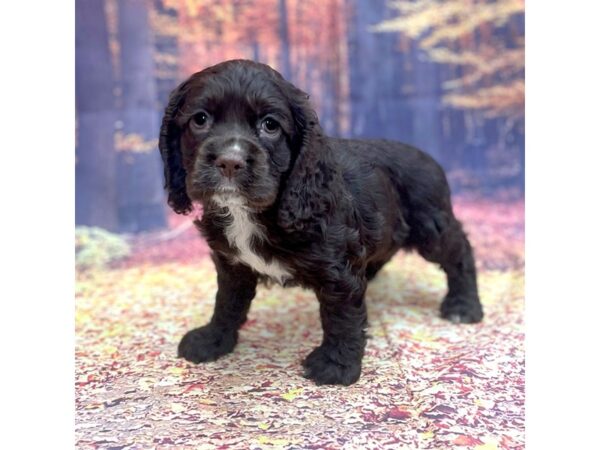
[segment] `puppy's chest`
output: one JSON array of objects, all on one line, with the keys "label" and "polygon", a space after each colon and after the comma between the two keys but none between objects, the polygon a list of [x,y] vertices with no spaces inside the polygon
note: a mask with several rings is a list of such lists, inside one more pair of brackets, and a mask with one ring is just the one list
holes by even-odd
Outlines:
[{"label": "puppy's chest", "polygon": [[227,205],[227,212],[226,223],[223,229],[224,234],[231,248],[236,250],[235,260],[244,264],[250,267],[255,271],[276,281],[281,284],[292,278],[291,270],[282,263],[274,258],[267,261],[255,251],[260,242],[266,240],[265,235],[253,219],[251,213],[242,205]]}]

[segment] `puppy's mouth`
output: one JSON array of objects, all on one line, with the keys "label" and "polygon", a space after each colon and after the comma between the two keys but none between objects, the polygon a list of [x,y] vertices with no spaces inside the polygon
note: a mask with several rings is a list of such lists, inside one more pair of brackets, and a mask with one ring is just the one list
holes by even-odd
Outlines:
[{"label": "puppy's mouth", "polygon": [[239,186],[236,183],[229,180],[225,180],[218,183],[212,183],[208,186],[200,181],[194,181],[188,182],[187,191],[188,189],[188,194],[192,200],[200,201],[204,201],[218,195],[235,196],[244,197],[243,193]]},{"label": "puppy's mouth", "polygon": [[215,190],[210,199],[222,207],[227,206],[243,206],[255,212],[260,212],[265,210],[272,206],[274,199],[268,198],[256,198],[245,195],[238,189],[222,189],[218,190]]},{"label": "puppy's mouth", "polygon": [[273,195],[263,195],[258,197],[247,192],[239,186],[236,182],[229,180],[223,180],[209,186],[198,181],[194,181],[188,182],[187,189],[189,197],[194,201],[202,203],[211,201],[215,202],[221,206],[232,206],[241,204],[258,212],[268,209],[274,202],[277,196]]},{"label": "puppy's mouth", "polygon": [[237,184],[229,180],[225,180],[218,185],[215,189],[215,194],[234,195],[242,195],[242,192]]}]

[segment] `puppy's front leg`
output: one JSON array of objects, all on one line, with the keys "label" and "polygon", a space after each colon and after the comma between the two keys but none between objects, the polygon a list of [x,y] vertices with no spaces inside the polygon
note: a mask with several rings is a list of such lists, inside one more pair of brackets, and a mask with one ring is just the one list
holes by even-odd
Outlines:
[{"label": "puppy's front leg", "polygon": [[221,256],[213,255],[213,259],[217,270],[217,276],[218,288],[213,316],[210,322],[206,325],[187,332],[182,339],[178,348],[178,356],[195,363],[215,360],[221,356],[231,352],[237,343],[239,329],[246,320],[251,301],[254,297],[257,283],[257,276],[251,269],[244,265],[238,264],[232,265]]},{"label": "puppy's front leg", "polygon": [[348,276],[347,278],[331,284],[336,291],[330,291],[323,289],[316,292],[320,303],[320,313],[323,330],[323,340],[320,346],[314,349],[303,362],[304,372],[305,377],[314,380],[316,384],[334,384],[351,385],[360,378],[362,359],[366,342],[365,330],[367,325],[367,315],[364,297],[366,286],[366,278]]}]

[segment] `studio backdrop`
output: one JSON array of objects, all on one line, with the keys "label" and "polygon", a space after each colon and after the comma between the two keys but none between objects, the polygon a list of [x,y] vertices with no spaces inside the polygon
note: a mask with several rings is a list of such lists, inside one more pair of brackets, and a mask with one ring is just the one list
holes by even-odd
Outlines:
[{"label": "studio backdrop", "polygon": [[[78,448],[103,449],[323,448],[334,449],[524,449],[524,220],[524,0],[76,0],[76,349],[76,440]],[[399,253],[383,268],[366,292],[369,326],[361,380],[349,387],[318,386],[302,377],[300,362],[322,339],[318,304],[314,293],[303,289],[260,286],[234,352],[209,364],[194,365],[177,358],[177,345],[185,332],[210,320],[217,286],[215,270],[207,246],[192,223],[202,209],[185,216],[174,214],[167,206],[158,140],[161,119],[171,91],[191,74],[234,57],[267,63],[308,94],[327,135],[354,138],[383,138],[411,144],[429,153],[445,168],[452,191],[455,215],[463,224],[474,249],[480,296],[486,315],[480,324],[458,325],[440,319],[439,308],[447,289],[444,272],[415,253]]]},{"label": "studio backdrop", "polygon": [[133,233],[166,227],[167,223],[160,160],[157,145],[159,122],[171,90],[191,74],[226,59],[243,58],[267,63],[310,95],[325,132],[334,136],[394,139],[417,146],[431,154],[447,171],[453,192],[473,197],[520,198],[524,192],[524,24],[522,0],[505,0],[490,2],[470,0],[433,1],[377,0],[239,0],[217,1],[193,0],[77,0],[76,78],[77,82],[76,215],[77,224],[99,226],[112,231]]}]

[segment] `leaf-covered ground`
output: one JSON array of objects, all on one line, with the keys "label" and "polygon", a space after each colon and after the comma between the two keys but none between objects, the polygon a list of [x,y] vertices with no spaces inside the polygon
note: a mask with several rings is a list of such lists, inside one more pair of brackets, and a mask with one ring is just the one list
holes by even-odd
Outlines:
[{"label": "leaf-covered ground", "polygon": [[[300,361],[321,339],[317,304],[312,293],[300,289],[260,288],[234,353],[212,363],[196,366],[175,358],[177,343],[184,332],[210,318],[217,280],[204,244],[191,228],[167,242],[138,238],[131,257],[114,268],[78,273],[76,299],[76,437],[78,448],[163,448],[194,449],[232,448],[269,449],[275,448],[414,449],[511,449],[524,447],[523,203],[457,202],[456,212],[463,222],[477,251],[480,291],[486,314],[483,324],[457,326],[438,318],[438,307],[446,289],[442,271],[412,254],[399,254],[371,284],[368,291],[370,335],[360,381],[351,387],[319,387],[301,377]],[[172,226],[182,225],[181,219],[173,219]]]}]

